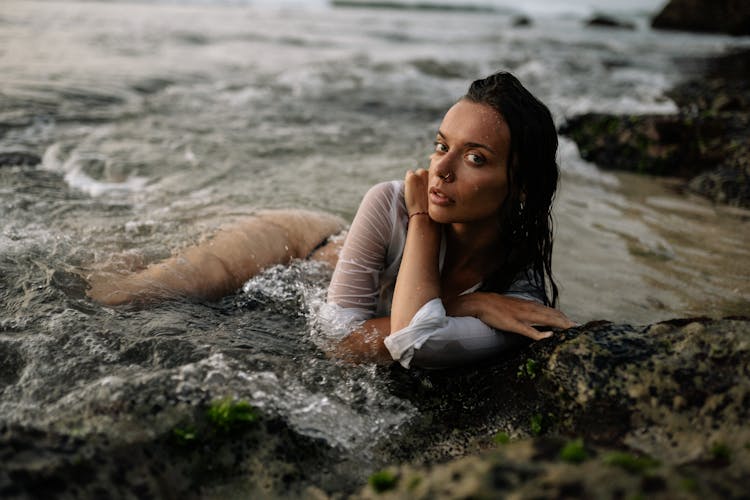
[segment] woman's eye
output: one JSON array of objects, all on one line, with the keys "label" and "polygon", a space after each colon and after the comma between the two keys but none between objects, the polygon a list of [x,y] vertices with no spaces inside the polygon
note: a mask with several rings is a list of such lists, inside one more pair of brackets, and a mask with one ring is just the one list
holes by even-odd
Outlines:
[{"label": "woman's eye", "polygon": [[468,154],[466,157],[472,164],[477,165],[482,165],[486,163],[486,159],[482,156],[477,154]]},{"label": "woman's eye", "polygon": [[436,141],[434,144],[435,144],[435,151],[438,152],[444,153],[448,151],[448,147],[444,144]]}]

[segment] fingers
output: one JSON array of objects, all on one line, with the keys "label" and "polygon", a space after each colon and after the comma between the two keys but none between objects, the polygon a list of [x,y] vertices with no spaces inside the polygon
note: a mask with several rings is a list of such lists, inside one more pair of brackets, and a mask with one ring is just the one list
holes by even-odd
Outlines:
[{"label": "fingers", "polygon": [[423,168],[418,168],[415,170],[407,170],[406,176],[408,177],[411,175],[425,176],[428,174],[428,170]]},{"label": "fingers", "polygon": [[[559,310],[533,303],[531,308],[528,312],[529,314],[525,320],[519,322],[520,326],[517,332],[534,340],[540,340],[551,337],[554,333],[546,329],[551,327],[563,329],[570,328],[577,325]],[[537,319],[529,320],[532,316]]]},{"label": "fingers", "polygon": [[428,174],[427,170],[423,169],[417,169],[416,171],[408,170],[405,176],[405,199],[407,207],[410,213],[417,211],[427,211],[427,196]]},{"label": "fingers", "polygon": [[428,178],[428,170],[420,168],[415,170],[407,170],[405,177],[405,181],[407,184],[413,183],[426,182]]},{"label": "fingers", "polygon": [[565,329],[575,326],[575,323],[573,322],[559,310],[543,306],[538,306],[543,309],[535,310],[535,318],[532,324],[536,324]]},{"label": "fingers", "polygon": [[405,176],[405,184],[407,190],[411,190],[415,189],[422,188],[426,191],[426,188],[428,179],[428,171],[424,169],[417,169],[416,171],[408,170]]},{"label": "fingers", "polygon": [[522,323],[518,322],[515,329],[510,330],[515,333],[519,333],[536,341],[548,338],[552,336],[553,332],[551,331],[539,331],[532,327]]},{"label": "fingers", "polygon": [[495,328],[520,334],[535,340],[549,338],[554,333],[549,329],[554,328],[564,329],[575,326],[563,313],[556,309],[542,305],[530,300],[491,293],[474,292],[479,298],[478,314],[473,314],[489,325]]},{"label": "fingers", "polygon": [[542,305],[532,301],[518,298],[512,298],[515,304],[517,315],[526,325],[543,325],[557,328],[566,329],[577,325],[572,321],[563,313],[557,309]]}]

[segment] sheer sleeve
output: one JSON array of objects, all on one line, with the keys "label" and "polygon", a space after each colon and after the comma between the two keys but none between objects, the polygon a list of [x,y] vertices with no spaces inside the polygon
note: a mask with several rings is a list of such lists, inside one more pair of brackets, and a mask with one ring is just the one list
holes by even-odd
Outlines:
[{"label": "sheer sleeve", "polygon": [[401,182],[385,182],[372,187],[364,197],[348,232],[328,289],[326,316],[337,323],[339,327],[351,327],[354,322],[360,322],[374,317],[377,311],[383,286],[382,280],[384,272],[389,265],[389,248],[398,246],[395,224],[397,219],[401,216],[398,204]]},{"label": "sheer sleeve", "polygon": [[[517,334],[496,330],[474,317],[451,317],[447,315],[440,299],[433,299],[419,309],[408,326],[393,333],[384,340],[386,346],[392,358],[408,369],[411,365],[433,369],[446,368],[476,362],[496,356],[523,343],[523,337]],[[544,305],[546,301],[542,280],[536,278],[530,270],[520,273],[508,289],[502,294],[537,302]]]},{"label": "sheer sleeve", "polygon": [[385,344],[393,359],[406,368],[414,365],[422,368],[439,369],[468,364],[490,358],[519,345],[523,341],[520,335],[495,330],[475,317],[451,317],[447,315],[440,299],[436,298],[426,303],[415,315],[409,325],[385,338]]}]

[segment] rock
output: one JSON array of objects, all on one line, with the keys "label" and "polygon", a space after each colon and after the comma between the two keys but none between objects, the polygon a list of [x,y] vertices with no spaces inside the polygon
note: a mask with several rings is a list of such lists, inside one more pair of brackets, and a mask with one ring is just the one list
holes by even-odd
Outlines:
[{"label": "rock", "polygon": [[[372,481],[358,493],[357,498],[665,498],[746,498],[745,480],[750,473],[750,429],[746,424],[750,415],[750,317],[716,320],[687,318],[640,327],[599,322],[561,332],[548,341],[532,344],[521,356],[520,384],[531,379],[541,414],[524,430],[516,429],[517,438],[473,456],[459,458],[434,466],[407,465],[386,469],[380,481]],[[507,442],[507,436],[496,442]]]},{"label": "rock", "polygon": [[550,428],[562,433],[584,436],[588,440],[612,446],[626,446],[670,464],[711,462],[712,448],[716,443],[723,443],[741,455],[743,446],[750,444],[750,429],[745,425],[750,413],[750,318],[715,320],[698,318],[675,320],[641,328],[605,324],[589,327],[573,338],[561,339],[556,347],[532,346],[531,350],[543,366],[537,388],[551,414]]},{"label": "rock", "polygon": [[723,160],[715,148],[707,146],[723,139],[722,122],[711,117],[705,117],[694,120],[677,115],[612,115],[597,113],[589,113],[569,119],[558,131],[562,134],[568,136],[577,143],[581,157],[607,170],[623,170],[655,175],[688,176],[716,166]]},{"label": "rock", "polygon": [[609,16],[605,14],[596,14],[587,20],[585,24],[592,27],[599,27],[614,28],[630,30],[635,30],[636,28],[635,24]]},{"label": "rock", "polygon": [[[585,444],[580,445],[578,440],[566,440],[558,438],[535,438],[510,443],[477,456],[466,457],[430,467],[403,466],[392,471],[393,485],[388,490],[379,491],[370,484],[352,498],[371,499],[531,498],[654,498],[659,499],[688,498],[745,499],[744,479],[723,468],[706,467],[702,469],[663,464],[647,456]],[[581,461],[571,460],[565,452],[572,446],[583,450]]]},{"label": "rock", "polygon": [[41,157],[37,154],[26,151],[5,151],[0,153],[0,167],[7,166],[33,166],[41,163]]},{"label": "rock", "polygon": [[573,117],[560,127],[560,133],[571,137],[577,144],[582,157],[606,169],[616,169],[656,175],[678,176],[686,179],[685,188],[718,202],[743,207],[750,207],[750,185],[748,181],[750,169],[750,80],[746,77],[750,69],[750,50],[729,53],[712,61],[691,61],[703,77],[682,83],[668,92],[680,110],[676,115],[615,115],[592,113]]},{"label": "rock", "polygon": [[411,2],[403,2],[395,0],[331,0],[331,5],[335,7],[358,8],[370,8],[402,10],[441,11],[477,12],[484,13],[491,13],[496,10],[490,5],[480,3],[474,4],[452,4],[438,1],[434,2],[429,1]]},{"label": "rock", "polygon": [[529,27],[532,25],[532,21],[530,17],[522,15],[521,15],[514,17],[511,22],[512,27]]},{"label": "rock", "polygon": [[735,35],[750,35],[750,3],[744,0],[671,0],[652,21],[652,27],[659,29],[665,29],[689,31],[724,33]]},{"label": "rock", "polygon": [[[319,476],[317,482],[326,483],[325,468],[317,467],[320,463],[335,463],[336,458],[324,443],[299,435],[278,419],[259,416],[257,421],[240,426],[206,421],[206,409],[177,405],[157,412],[162,420],[161,425],[151,426],[146,417],[139,418],[131,408],[130,423],[117,422],[109,432],[86,433],[79,435],[73,432],[13,425],[0,427],[0,495],[3,499],[22,498],[90,498],[103,497],[126,498],[201,498],[202,493],[218,481],[241,474],[248,478],[243,487],[243,496],[264,498],[280,496],[300,497],[310,474]],[[332,488],[342,488],[342,483],[331,482]],[[133,427],[140,427],[140,432],[134,432]]]},{"label": "rock", "polygon": [[722,166],[700,174],[689,181],[688,190],[694,193],[702,195],[721,203],[747,207],[750,196],[750,157],[745,156],[745,165],[741,168]]},{"label": "rock", "polygon": [[[108,376],[56,405],[48,420],[32,418],[0,423],[0,498],[94,497],[307,497],[422,498],[585,497],[589,498],[674,497],[741,498],[750,463],[750,318],[716,320],[687,318],[644,327],[598,322],[562,331],[547,340],[527,345],[507,358],[485,365],[445,371],[404,370],[397,365],[379,368],[379,379],[386,380],[391,394],[415,406],[414,420],[399,426],[357,462],[326,440],[305,435],[271,409],[256,412],[239,402],[212,399],[209,387],[228,387],[246,382],[228,380],[235,369],[218,370],[215,362],[190,364],[183,378],[166,369],[144,378]],[[15,366],[2,374],[7,386],[24,371],[23,354],[6,343],[1,357]],[[141,346],[123,346],[131,363],[149,362]],[[382,456],[397,464],[372,477],[364,488],[365,477],[384,466]],[[194,381],[210,381],[211,386],[195,386]],[[163,348],[181,349],[174,341]],[[195,356],[185,351],[185,361]]]},{"label": "rock", "polygon": [[15,383],[21,376],[26,363],[17,345],[10,341],[0,341],[0,394],[7,385]]}]

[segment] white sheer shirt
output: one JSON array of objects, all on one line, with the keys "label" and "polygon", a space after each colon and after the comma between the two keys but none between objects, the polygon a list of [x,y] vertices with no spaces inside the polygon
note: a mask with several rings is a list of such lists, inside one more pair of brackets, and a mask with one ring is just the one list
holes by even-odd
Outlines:
[{"label": "white sheer shirt", "polygon": [[[328,290],[327,304],[322,313],[329,326],[342,337],[368,319],[389,316],[395,284],[404,250],[408,221],[408,214],[404,198],[404,181],[378,183],[367,192],[350,227]],[[495,330],[474,317],[448,317],[439,297],[421,306],[407,327],[390,334],[384,341],[393,359],[407,368],[412,365],[428,368],[445,368],[473,362],[496,355],[517,343],[519,335]],[[544,286],[524,277],[515,281],[504,294],[544,303]],[[445,241],[443,237],[441,244],[439,263],[442,271],[445,253]],[[478,283],[462,293],[475,292],[482,284]]]}]

